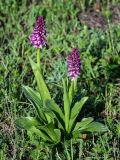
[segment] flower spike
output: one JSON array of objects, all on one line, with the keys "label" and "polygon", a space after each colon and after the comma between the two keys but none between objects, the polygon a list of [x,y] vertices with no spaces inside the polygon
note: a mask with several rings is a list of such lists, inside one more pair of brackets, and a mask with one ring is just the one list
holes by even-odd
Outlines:
[{"label": "flower spike", "polygon": [[43,16],[39,16],[37,20],[33,31],[30,37],[30,41],[32,45],[33,44],[34,47],[37,48],[43,48],[41,47],[46,46],[46,30],[43,18],[41,17]]},{"label": "flower spike", "polygon": [[68,58],[67,64],[68,68],[68,75],[71,79],[72,80],[73,80],[79,76],[80,75],[81,65],[80,57],[79,52],[77,48],[74,48],[70,54]]}]

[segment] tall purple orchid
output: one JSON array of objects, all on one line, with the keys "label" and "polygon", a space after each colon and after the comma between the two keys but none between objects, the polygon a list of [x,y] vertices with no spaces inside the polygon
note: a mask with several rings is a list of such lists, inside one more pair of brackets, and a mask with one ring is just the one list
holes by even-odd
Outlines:
[{"label": "tall purple orchid", "polygon": [[32,45],[33,43],[33,45],[37,50],[37,63],[40,69],[40,48],[44,47],[45,45],[46,47],[46,30],[44,21],[42,16],[39,16],[37,20],[33,31],[30,37],[30,41]]},{"label": "tall purple orchid", "polygon": [[81,66],[81,64],[79,52],[77,48],[74,48],[70,54],[68,58],[67,64],[68,68],[68,75],[71,79],[72,80],[76,79],[80,74]]},{"label": "tall purple orchid", "polygon": [[34,47],[37,48],[43,48],[41,47],[46,46],[46,33],[45,24],[43,19],[42,16],[39,16],[37,20],[33,31],[30,37],[31,45],[32,43]]}]

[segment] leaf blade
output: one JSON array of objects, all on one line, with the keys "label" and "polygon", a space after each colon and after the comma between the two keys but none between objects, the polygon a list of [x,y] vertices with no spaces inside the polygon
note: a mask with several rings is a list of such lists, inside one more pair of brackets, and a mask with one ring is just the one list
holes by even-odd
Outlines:
[{"label": "leaf blade", "polygon": [[61,124],[62,128],[63,129],[64,129],[65,117],[62,111],[58,105],[54,102],[54,100],[47,99],[46,101],[45,99],[45,105],[49,110],[53,112],[58,122]]},{"label": "leaf blade", "polygon": [[79,122],[77,122],[73,131],[73,132],[79,129],[81,129],[81,130],[86,128],[88,124],[89,125],[93,120],[93,118],[91,117],[87,117],[89,118],[84,118]]},{"label": "leaf blade", "polygon": [[106,132],[107,130],[106,126],[103,124],[99,122],[95,122],[95,121],[91,123],[90,123],[86,129],[85,130],[85,131],[92,132]]},{"label": "leaf blade", "polygon": [[48,89],[44,81],[41,73],[39,69],[39,68],[36,63],[33,62],[31,58],[28,59],[30,59],[30,63],[32,67],[32,69],[34,73],[37,83],[41,98],[44,102],[45,99],[51,99],[51,97]]},{"label": "leaf blade", "polygon": [[78,102],[76,102],[76,103],[73,107],[71,111],[70,121],[69,126],[69,132],[70,132],[73,126],[73,124],[75,121],[77,117],[83,106],[86,101],[87,101],[88,97],[84,97]]},{"label": "leaf blade", "polygon": [[37,118],[31,117],[20,117],[22,118],[18,118],[15,120],[15,124],[19,127],[23,129],[29,130],[32,126],[38,126],[39,125],[39,121],[37,120],[35,119]]},{"label": "leaf blade", "polygon": [[76,116],[77,118],[77,116],[82,108],[85,102],[87,101],[88,97],[83,97],[80,101],[75,104],[71,111],[71,119],[74,119]]},{"label": "leaf blade", "polygon": [[65,120],[65,127],[67,132],[69,129],[69,125],[70,111],[70,103],[69,96],[67,91],[67,87],[66,82],[63,78],[63,80],[64,94],[63,96],[64,106]]},{"label": "leaf blade", "polygon": [[41,100],[40,96],[38,92],[33,90],[31,87],[25,86],[23,84],[23,89],[24,93],[28,100],[32,103],[36,110],[38,114],[40,119],[45,122],[46,120],[46,118],[44,112],[42,111],[43,105],[42,101]]}]

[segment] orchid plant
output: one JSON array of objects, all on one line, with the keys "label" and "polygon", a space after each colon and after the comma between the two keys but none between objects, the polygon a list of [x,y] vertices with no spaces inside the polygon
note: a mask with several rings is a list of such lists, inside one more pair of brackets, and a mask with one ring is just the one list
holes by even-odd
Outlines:
[{"label": "orchid plant", "polygon": [[88,97],[85,97],[81,98],[81,100],[74,103],[73,100],[75,94],[77,89],[77,79],[80,74],[81,66],[80,54],[77,48],[74,48],[71,52],[68,58],[67,64],[68,68],[68,74],[70,81],[70,87],[68,84],[68,79],[63,79],[63,100],[64,104],[62,108],[57,104],[55,102],[52,98],[43,78],[41,70],[40,57],[40,49],[42,49],[42,47],[46,46],[46,31],[44,22],[43,17],[39,16],[35,25],[34,30],[30,37],[30,40],[33,45],[37,50],[37,63],[36,63],[30,58],[29,58],[32,69],[37,83],[37,90],[33,90],[31,87],[27,86],[23,86],[23,90],[25,94],[25,95],[35,108],[37,113],[36,117],[25,117],[17,118],[15,122],[17,126],[21,128],[32,132],[36,134],[41,137],[41,140],[47,143],[55,145],[63,141],[63,140],[78,139],[82,138],[82,135],[88,133],[104,132],[107,130],[105,126],[102,123],[93,121],[92,117],[83,118],[79,123],[77,120],[77,118],[82,108],[86,101],[87,101]]}]

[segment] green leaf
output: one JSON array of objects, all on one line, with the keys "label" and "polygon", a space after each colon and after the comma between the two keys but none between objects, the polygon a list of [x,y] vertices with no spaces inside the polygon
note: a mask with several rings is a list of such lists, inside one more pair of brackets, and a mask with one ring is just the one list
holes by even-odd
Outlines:
[{"label": "green leaf", "polygon": [[99,122],[91,122],[93,123],[88,124],[88,126],[85,130],[85,131],[92,132],[103,132],[107,131],[107,129],[105,125]]},{"label": "green leaf", "polygon": [[30,60],[30,61],[32,68],[33,71],[36,79],[39,91],[42,101],[44,101],[46,99],[51,99],[51,97],[47,87],[45,83],[45,81],[44,81],[39,68],[37,64],[32,61],[33,60],[29,58]]},{"label": "green leaf", "polygon": [[67,88],[66,81],[63,79],[64,95],[63,96],[64,106],[65,120],[65,126],[67,132],[69,128],[69,124],[70,112],[70,102],[68,93]]},{"label": "green leaf", "polygon": [[59,106],[53,101],[55,100],[51,100],[47,99],[46,101],[45,99],[45,105],[53,111],[58,114],[59,114],[59,115],[64,122],[64,120],[65,118],[63,113]]},{"label": "green leaf", "polygon": [[61,138],[61,133],[59,129],[54,129],[55,132],[57,136],[57,142],[60,142]]},{"label": "green leaf", "polygon": [[73,119],[76,118],[79,113],[81,110],[85,102],[87,101],[88,97],[83,97],[81,100],[74,105],[71,111],[71,117],[69,118]]},{"label": "green leaf", "polygon": [[88,97],[83,97],[81,100],[74,105],[71,111],[70,121],[69,128],[69,132],[70,132],[76,119],[82,108],[85,102],[87,101]]},{"label": "green leaf", "polygon": [[18,118],[15,120],[15,124],[19,127],[23,129],[29,130],[32,126],[38,126],[40,124],[39,121],[32,117],[20,117],[22,118]]},{"label": "green leaf", "polygon": [[45,141],[53,142],[49,137],[49,136],[40,130],[38,129],[34,126],[33,126],[28,130],[38,135],[39,136]]},{"label": "green leaf", "polygon": [[58,139],[59,134],[58,136],[55,131],[54,132],[55,126],[52,124],[54,123],[51,123],[43,126],[39,126],[39,129],[48,135],[53,142],[57,142],[59,138]]},{"label": "green leaf", "polygon": [[63,125],[65,121],[65,117],[62,111],[58,105],[54,102],[54,100],[47,99],[46,101],[45,99],[45,105],[49,110],[53,112],[56,118],[59,123],[59,125],[60,123],[63,130],[64,126],[65,125]]},{"label": "green leaf", "polygon": [[41,98],[39,92],[36,91],[31,88],[31,87],[23,85],[22,87],[25,94],[28,99],[33,101],[37,104],[41,104]]},{"label": "green leaf", "polygon": [[[29,58],[30,60],[30,62],[32,67],[33,73],[34,71],[35,79],[36,79],[39,91],[42,102],[44,104],[45,99],[51,99],[51,97],[47,87],[44,80],[40,71],[40,69],[37,64],[32,61],[33,60]],[[51,121],[50,116],[46,114],[47,121],[50,122]]]},{"label": "green leaf", "polygon": [[38,122],[35,118],[31,117],[23,117],[16,119],[15,122],[16,125],[21,128],[32,132],[36,134],[42,138],[43,140],[47,141],[52,142],[52,141],[47,134],[46,134],[38,129],[37,126],[38,128],[40,124],[39,121]]},{"label": "green leaf", "polygon": [[73,139],[81,139],[82,138],[82,134],[79,130],[77,130],[73,132],[72,131]]},{"label": "green leaf", "polygon": [[45,122],[46,120],[46,118],[42,110],[43,106],[43,104],[41,100],[40,94],[36,91],[35,91],[31,88],[27,86],[23,86],[23,90],[25,94],[25,95],[31,103],[32,103],[36,110],[38,114],[40,119]]},{"label": "green leaf", "polygon": [[69,93],[70,105],[74,96],[77,91],[77,78],[75,78],[75,79],[71,81],[71,84],[69,89]]},{"label": "green leaf", "polygon": [[82,128],[81,126],[79,129],[77,125],[77,127],[72,133],[74,138],[81,138],[82,134],[83,133],[88,132],[92,132],[92,133],[96,132],[100,132],[98,133],[107,131],[107,129],[104,124],[103,124],[99,122],[92,122],[87,124],[87,120],[85,126],[83,126],[85,124],[82,124]]},{"label": "green leaf", "polygon": [[71,81],[71,84],[69,90],[69,96],[70,102],[71,104],[74,94],[74,81]]},{"label": "green leaf", "polygon": [[73,132],[79,129],[81,130],[87,128],[85,127],[93,121],[93,118],[91,117],[87,117],[89,118],[84,118],[80,121],[82,122],[77,122],[73,131]]}]

